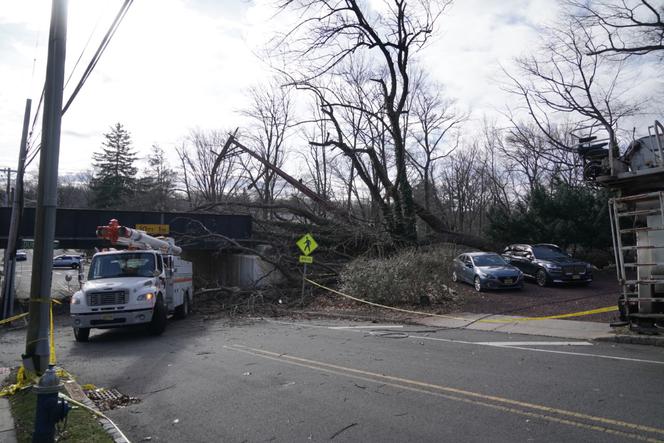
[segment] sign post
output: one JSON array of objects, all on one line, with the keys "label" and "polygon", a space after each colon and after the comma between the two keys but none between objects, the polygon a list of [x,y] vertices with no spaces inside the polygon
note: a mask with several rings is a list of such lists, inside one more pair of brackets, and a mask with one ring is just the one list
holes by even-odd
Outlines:
[{"label": "sign post", "polygon": [[301,306],[305,305],[304,304],[304,297],[306,278],[307,268],[307,264],[313,264],[313,257],[309,255],[318,247],[318,245],[315,240],[311,235],[312,234],[307,233],[296,242],[303,255],[299,256],[299,262],[304,264],[303,271],[302,283],[301,302]]}]

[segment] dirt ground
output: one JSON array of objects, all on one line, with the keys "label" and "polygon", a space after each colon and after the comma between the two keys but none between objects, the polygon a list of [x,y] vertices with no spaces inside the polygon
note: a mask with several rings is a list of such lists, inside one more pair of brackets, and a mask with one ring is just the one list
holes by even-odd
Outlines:
[{"label": "dirt ground", "polygon": [[[571,285],[559,285],[541,288],[533,281],[527,280],[522,290],[476,292],[471,286],[463,283],[451,283],[453,289],[457,291],[461,301],[455,306],[434,305],[430,306],[398,306],[401,308],[416,311],[443,314],[466,312],[488,314],[528,316],[544,316],[564,314],[612,306],[616,306],[619,290],[615,270],[594,271],[594,280],[589,286]],[[396,321],[410,318],[412,315],[373,307],[354,302],[327,292],[318,292],[312,303],[308,304],[306,310],[327,313],[341,313],[392,319]],[[617,311],[569,318],[568,320],[607,322],[617,320],[618,316]]]}]

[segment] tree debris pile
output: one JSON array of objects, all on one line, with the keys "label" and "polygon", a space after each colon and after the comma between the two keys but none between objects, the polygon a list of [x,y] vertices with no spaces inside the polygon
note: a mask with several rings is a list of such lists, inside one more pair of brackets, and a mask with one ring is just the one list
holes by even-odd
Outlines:
[{"label": "tree debris pile", "polygon": [[448,287],[451,273],[452,260],[459,252],[455,246],[440,246],[417,250],[411,249],[402,251],[390,257],[373,259],[361,258],[353,261],[342,271],[340,291],[368,301],[389,305],[411,305],[432,303],[449,307],[456,305],[459,298],[456,292]]}]

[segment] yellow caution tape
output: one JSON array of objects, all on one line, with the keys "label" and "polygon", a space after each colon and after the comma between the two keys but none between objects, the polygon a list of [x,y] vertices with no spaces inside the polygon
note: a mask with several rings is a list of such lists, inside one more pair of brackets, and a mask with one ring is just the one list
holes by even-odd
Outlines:
[{"label": "yellow caution tape", "polygon": [[32,298],[28,300],[31,303],[51,303],[62,304],[62,302],[56,299],[42,298]]},{"label": "yellow caution tape", "polygon": [[2,320],[0,320],[0,325],[14,321],[27,316],[30,314],[27,312],[22,314],[21,314]]},{"label": "yellow caution tape", "polygon": [[9,396],[13,395],[18,391],[27,388],[31,386],[36,382],[36,378],[28,377],[23,366],[21,366],[18,371],[16,378],[17,381],[14,384],[7,386],[0,391],[0,397]]},{"label": "yellow caution tape", "polygon": [[[17,391],[31,386],[37,382],[37,378],[35,374],[30,377],[26,376],[23,365],[18,369],[17,378],[17,382],[0,390],[0,397],[14,395]],[[54,324],[53,307],[52,303],[63,304],[59,301],[54,299],[30,299],[31,302],[47,302],[51,303],[49,313],[49,365],[56,365],[56,357],[54,335]],[[56,368],[56,374],[62,379],[74,379],[68,372],[61,368]],[[29,315],[29,313],[24,313],[1,321],[0,324],[7,323]],[[42,340],[42,338],[27,343],[30,344]]]},{"label": "yellow caution tape", "polygon": [[396,311],[413,314],[427,316],[438,317],[452,319],[467,321],[467,319],[440,314],[430,313],[421,312],[398,308],[380,304],[357,298],[333,289],[329,288],[307,278],[305,278],[305,282],[306,281],[314,285],[331,292],[361,303],[367,304],[369,305]]},{"label": "yellow caution tape", "polygon": [[618,306],[610,306],[608,307],[601,308],[590,310],[582,311],[571,313],[547,316],[539,317],[526,317],[507,319],[483,320],[483,322],[492,323],[504,323],[520,321],[545,320],[550,319],[558,319],[582,316],[591,315],[601,313],[618,311]]},{"label": "yellow caution tape", "polygon": [[612,306],[590,310],[571,313],[540,317],[521,317],[502,319],[480,319],[472,322],[472,319],[441,314],[430,313],[410,310],[393,307],[372,302],[348,295],[336,290],[329,288],[307,278],[305,278],[306,281],[316,286],[349,299],[362,303],[386,309],[407,313],[419,315],[451,319],[475,323],[509,323],[527,321],[533,321],[565,318],[589,315],[606,312],[611,312],[619,310],[617,306]]},{"label": "yellow caution tape", "polygon": [[[18,370],[15,383],[0,390],[0,397],[13,395],[19,391],[30,387],[38,383],[38,377],[35,373],[27,374],[24,367],[22,365]],[[68,372],[61,368],[56,368],[56,375],[62,380],[72,380],[75,378]]]},{"label": "yellow caution tape", "polygon": [[55,347],[54,338],[54,327],[53,310],[53,306],[51,303],[50,308],[50,332],[49,330],[50,341],[49,364],[54,366],[56,363]]}]

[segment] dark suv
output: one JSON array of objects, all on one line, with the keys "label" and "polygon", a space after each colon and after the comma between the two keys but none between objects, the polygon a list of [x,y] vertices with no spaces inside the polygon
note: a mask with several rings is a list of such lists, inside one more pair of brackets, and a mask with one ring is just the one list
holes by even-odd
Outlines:
[{"label": "dark suv", "polygon": [[572,258],[556,245],[548,244],[536,244],[532,245],[522,244],[515,244],[506,247],[503,252],[503,257],[512,265],[520,269],[525,275],[536,279],[538,285],[543,287],[552,283],[562,283],[581,282],[587,284],[592,281],[592,267],[589,263],[577,260]]}]

